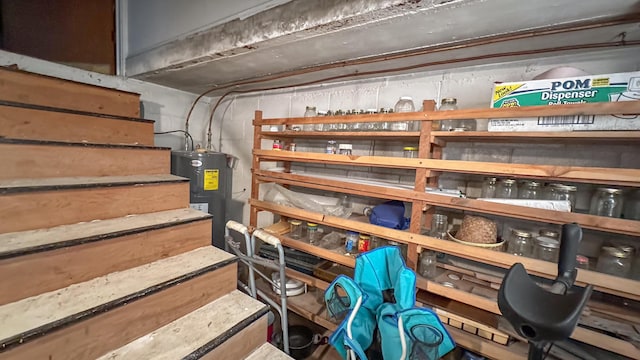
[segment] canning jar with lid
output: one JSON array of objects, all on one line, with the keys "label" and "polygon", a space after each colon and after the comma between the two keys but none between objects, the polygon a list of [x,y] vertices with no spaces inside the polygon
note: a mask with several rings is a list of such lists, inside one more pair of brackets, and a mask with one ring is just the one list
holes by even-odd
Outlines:
[{"label": "canning jar with lid", "polygon": [[487,177],[484,181],[482,186],[481,197],[484,198],[495,198],[497,179],[498,178],[492,177]]},{"label": "canning jar with lid", "polygon": [[559,256],[559,249],[560,243],[558,240],[548,237],[540,236],[535,239],[534,253],[533,254],[535,258],[546,261],[557,263]]},{"label": "canning jar with lid", "polygon": [[628,277],[631,272],[632,260],[630,252],[626,252],[617,247],[610,246],[606,246],[601,248],[601,253],[598,259],[596,269],[597,271],[608,274],[621,277]]},{"label": "canning jar with lid", "polygon": [[289,237],[290,237],[294,239],[298,239],[302,238],[303,232],[302,221],[298,220],[291,220],[289,221],[290,225],[290,230]]},{"label": "canning jar with lid", "polygon": [[307,237],[309,241],[310,244],[314,244],[320,241],[322,234],[319,230],[318,228],[318,224],[314,223],[309,223],[308,221],[307,226]]},{"label": "canning jar with lid", "polygon": [[496,188],[495,197],[497,198],[514,199],[518,198],[518,193],[517,184],[515,179],[502,179],[497,183]]},{"label": "canning jar with lid", "polygon": [[574,186],[554,183],[549,185],[549,190],[547,196],[549,200],[568,200],[570,203],[571,211],[575,211],[576,195],[577,188]]},{"label": "canning jar with lid", "polygon": [[507,252],[515,255],[520,256],[531,257],[532,253],[532,244],[531,242],[532,238],[531,233],[523,230],[512,229],[508,239]]},{"label": "canning jar with lid", "polygon": [[519,199],[540,199],[540,183],[535,181],[526,180],[522,182],[522,183],[518,192]]},{"label": "canning jar with lid", "polygon": [[[304,115],[304,117],[315,117],[317,116],[316,107],[314,106],[307,106]],[[305,131],[313,131],[314,129],[314,124],[303,124],[302,126],[302,130]]]},{"label": "canning jar with lid", "polygon": [[598,188],[595,192],[591,199],[590,214],[609,217],[619,218],[622,213],[623,203],[622,190],[614,188]]},{"label": "canning jar with lid", "polygon": [[408,147],[404,147],[403,150],[404,158],[417,158],[418,156],[418,149],[417,147],[407,146]]},{"label": "canning jar with lid", "polygon": [[[397,101],[394,107],[394,112],[398,113],[407,112],[414,112],[415,108],[412,97],[407,96],[403,96]],[[392,130],[397,131],[419,131],[419,122],[415,121],[403,121],[399,122],[394,122],[391,124]]]},{"label": "canning jar with lid", "polygon": [[559,232],[551,229],[540,229],[539,231],[539,235],[545,237],[551,238],[555,240],[559,240],[560,239],[560,235]]}]

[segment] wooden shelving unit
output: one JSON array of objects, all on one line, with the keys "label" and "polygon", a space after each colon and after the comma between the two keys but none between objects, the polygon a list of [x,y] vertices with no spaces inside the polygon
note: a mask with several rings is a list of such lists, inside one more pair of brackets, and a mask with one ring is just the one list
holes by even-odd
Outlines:
[{"label": "wooden shelving unit", "polygon": [[[419,252],[424,248],[505,269],[517,262],[522,262],[530,273],[545,278],[556,278],[557,264],[464,245],[419,234],[424,222],[428,222],[436,207],[488,214],[529,221],[557,224],[576,222],[585,228],[608,233],[640,237],[640,221],[618,219],[575,213],[569,213],[488,202],[481,200],[446,196],[425,192],[425,187],[437,185],[438,176],[443,173],[485,175],[631,187],[640,187],[640,169],[520,164],[442,160],[442,151],[448,142],[537,143],[589,143],[640,145],[640,131],[548,132],[450,132],[432,131],[432,121],[450,119],[471,119],[596,114],[640,114],[640,100],[631,102],[528,107],[503,109],[476,109],[441,112],[431,111],[407,113],[305,118],[285,118],[263,119],[261,111],[256,112],[254,122],[254,150],[250,222],[256,227],[258,211],[266,211],[288,218],[295,218],[345,230],[353,230],[408,244],[408,266],[415,268]],[[258,185],[267,182],[383,199],[394,199],[413,203],[411,228],[407,231],[394,230],[370,224],[360,217],[345,219],[260,201]],[[414,159],[380,156],[354,156],[266,150],[260,148],[262,139],[283,139],[286,143],[298,138],[314,139],[415,140],[419,143],[419,157]],[[413,188],[357,182],[347,178],[330,178],[289,172],[291,162],[331,164],[354,167],[373,167],[415,170],[415,183]],[[401,121],[422,120],[421,132],[266,132],[261,129],[267,125]],[[638,301],[640,297],[640,282],[591,271],[579,270],[577,284],[592,284],[599,291]],[[461,346],[497,359],[526,357],[526,348],[522,343],[505,347],[453,328],[450,332]],[[495,300],[419,278],[418,288],[451,300],[469,305],[491,314],[500,314]],[[355,258],[287,237],[288,227],[284,221],[266,229],[279,237],[284,245],[350,267],[354,266]],[[572,336],[576,340],[629,357],[640,359],[640,351],[629,342],[579,327]],[[300,273],[291,272],[287,274],[320,289],[325,289],[328,283]],[[285,162],[285,172],[278,172],[259,169],[262,161]],[[425,101],[423,109],[434,108],[434,102]],[[301,314],[312,310],[300,308],[296,310]],[[314,315],[312,321],[323,322]]]}]

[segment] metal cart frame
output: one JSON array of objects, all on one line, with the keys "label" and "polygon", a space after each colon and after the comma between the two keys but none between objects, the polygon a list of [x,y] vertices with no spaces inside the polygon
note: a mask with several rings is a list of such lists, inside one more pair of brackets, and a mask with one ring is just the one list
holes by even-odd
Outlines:
[{"label": "metal cart frame", "polygon": [[[250,237],[248,229],[244,224],[233,221],[227,221],[225,228],[225,250],[228,252],[232,251],[239,258],[239,262],[248,267],[248,284],[244,283],[238,278],[238,286],[257,300],[259,295],[259,297],[273,307],[280,314],[283,337],[283,342],[284,352],[289,354],[288,320],[286,287],[287,281],[285,272],[286,266],[283,247],[278,238],[260,229],[255,230]],[[256,238],[277,248],[278,252],[278,261],[263,258],[255,254],[255,243]],[[256,287],[255,280],[256,273],[265,280],[273,287],[280,290],[280,304],[278,304]],[[256,268],[255,265],[261,265],[268,269],[277,270],[279,273],[280,285],[278,285],[267,276]],[[230,234],[231,229],[243,235],[245,241],[246,253],[242,252],[241,246],[240,242],[235,242]]]}]

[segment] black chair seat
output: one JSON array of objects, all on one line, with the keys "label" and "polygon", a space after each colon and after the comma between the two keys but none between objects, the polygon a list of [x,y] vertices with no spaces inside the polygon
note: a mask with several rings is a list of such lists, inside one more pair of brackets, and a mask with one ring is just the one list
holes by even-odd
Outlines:
[{"label": "black chair seat", "polygon": [[565,295],[560,295],[549,292],[537,285],[528,275],[523,265],[518,263],[513,265],[504,278],[498,297],[498,306],[503,315],[513,326],[518,333],[532,342],[542,342],[563,340],[569,337],[573,331],[583,308],[591,293],[591,287],[584,288],[572,287]]}]

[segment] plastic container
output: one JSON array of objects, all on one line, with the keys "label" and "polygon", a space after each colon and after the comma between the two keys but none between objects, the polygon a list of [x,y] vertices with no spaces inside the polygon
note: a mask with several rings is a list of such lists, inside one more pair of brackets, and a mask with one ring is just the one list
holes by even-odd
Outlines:
[{"label": "plastic container", "polygon": [[591,198],[590,214],[609,217],[617,218],[621,217],[623,206],[623,198],[622,196],[623,192],[621,189],[609,188],[598,188]]},{"label": "plastic container", "polygon": [[418,156],[418,149],[417,147],[407,146],[408,147],[404,147],[403,150],[404,158],[417,158]]},{"label": "plastic container", "polygon": [[281,140],[275,140],[273,141],[272,150],[280,151],[283,150],[283,144]]}]

